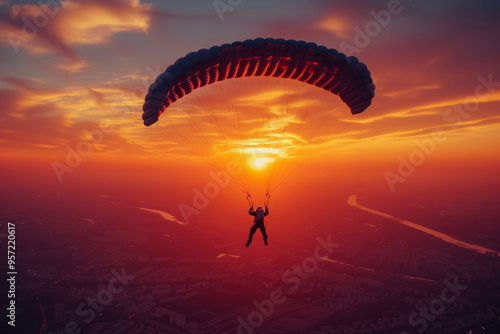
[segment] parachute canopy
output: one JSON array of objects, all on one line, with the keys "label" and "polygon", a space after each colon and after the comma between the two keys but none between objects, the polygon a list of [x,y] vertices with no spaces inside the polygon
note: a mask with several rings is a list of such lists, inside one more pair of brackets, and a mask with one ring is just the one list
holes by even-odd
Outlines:
[{"label": "parachute canopy", "polygon": [[159,117],[171,104],[200,87],[228,79],[245,77],[260,76],[295,79],[321,88],[339,96],[350,109],[352,114],[362,113],[371,103],[375,89],[368,68],[355,57],[349,57],[332,49],[303,41],[276,39],[259,39],[240,41],[193,52],[179,59],[162,73],[150,87],[143,106],[143,117],[144,123],[147,127],[157,122]]}]

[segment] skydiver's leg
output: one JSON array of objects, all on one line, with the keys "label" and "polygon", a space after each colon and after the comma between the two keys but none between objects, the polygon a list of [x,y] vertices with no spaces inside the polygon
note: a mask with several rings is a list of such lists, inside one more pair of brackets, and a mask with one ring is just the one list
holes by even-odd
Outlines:
[{"label": "skydiver's leg", "polygon": [[249,234],[248,242],[247,243],[247,248],[248,246],[252,241],[253,237],[253,236],[257,229],[257,227],[255,223],[251,228]]},{"label": "skydiver's leg", "polygon": [[267,245],[267,241],[268,237],[266,233],[266,230],[264,225],[262,225],[261,227],[260,225],[260,230],[262,234],[265,244],[266,245]]}]

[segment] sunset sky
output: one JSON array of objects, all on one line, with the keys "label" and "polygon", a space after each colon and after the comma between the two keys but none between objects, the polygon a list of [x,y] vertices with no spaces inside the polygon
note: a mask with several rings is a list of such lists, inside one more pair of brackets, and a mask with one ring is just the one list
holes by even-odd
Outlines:
[{"label": "sunset sky", "polygon": [[[431,332],[498,333],[498,302],[500,215],[500,0],[0,0],[0,243],[6,252],[15,238],[17,248],[9,285],[16,288],[17,327],[11,333],[73,332],[69,327],[85,333],[170,332],[196,328],[205,333],[366,332]],[[357,58],[367,66],[376,89],[370,107],[355,116],[337,94],[297,80],[266,77],[248,77],[221,81],[196,89],[167,107],[156,123],[146,126],[142,117],[146,93],[157,77],[180,58],[204,48],[259,38],[309,41]],[[264,226],[270,239],[258,230],[250,246],[249,232],[257,226],[248,209],[266,204],[270,203]],[[339,67],[371,94],[359,66],[350,72]],[[314,62],[329,59],[323,54],[316,54],[306,70],[319,69]],[[338,85],[342,98],[347,101],[353,85]],[[254,322],[257,313],[260,323],[241,331],[242,321]],[[275,291],[282,291],[286,302],[274,301]]]},{"label": "sunset sky", "polygon": [[[357,57],[369,67],[377,91],[371,107],[356,117],[348,114],[348,109],[339,98],[317,88],[297,83],[286,84],[285,92],[279,84],[244,84],[201,88],[198,96],[187,97],[172,106],[172,115],[195,115],[210,103],[210,109],[220,113],[229,103],[239,107],[250,125],[252,117],[263,124],[261,115],[253,112],[260,100],[275,111],[272,115],[278,120],[283,99],[290,111],[288,122],[307,110],[307,125],[312,128],[301,129],[300,138],[294,137],[293,131],[282,134],[289,139],[307,139],[308,146],[296,146],[291,154],[307,153],[307,168],[298,169],[287,180],[331,179],[335,173],[322,173],[323,171],[344,168],[361,172],[378,184],[380,191],[389,194],[409,184],[395,180],[402,158],[418,162],[416,174],[431,175],[425,180],[437,183],[458,168],[461,181],[472,169],[486,178],[498,179],[500,117],[500,4],[494,1],[244,1],[232,7],[224,1],[72,0],[72,1],[0,1],[0,156],[4,164],[34,168],[53,186],[78,174],[97,175],[104,165],[121,164],[123,171],[130,167],[134,171],[156,164],[159,169],[168,164],[169,170],[176,170],[175,179],[191,181],[198,176],[191,175],[186,165],[204,165],[187,143],[172,134],[165,114],[151,127],[144,126],[141,118],[145,92],[158,75],[179,58],[192,51],[241,40],[263,37],[303,40],[323,45]],[[69,166],[66,161],[69,150],[77,150],[82,143],[91,143],[92,152]],[[325,120],[317,115],[330,115],[328,123],[323,123],[317,138],[336,137],[320,144],[313,142],[310,130]],[[247,161],[256,177],[263,161]],[[72,170],[58,175],[54,162]],[[199,120],[200,132],[209,137],[210,130]],[[250,141],[253,125],[242,130]],[[190,136],[189,129],[179,129],[181,137]],[[22,169],[13,168],[8,171],[14,175]],[[234,91],[226,96],[226,89]]]}]

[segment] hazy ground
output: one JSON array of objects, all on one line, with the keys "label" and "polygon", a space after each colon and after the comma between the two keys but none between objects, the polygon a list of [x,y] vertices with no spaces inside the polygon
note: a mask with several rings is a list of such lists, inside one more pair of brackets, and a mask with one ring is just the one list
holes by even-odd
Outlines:
[{"label": "hazy ground", "polygon": [[[426,332],[431,333],[497,333],[499,323],[500,269],[498,259],[463,249],[397,223],[362,211],[346,204],[348,196],[355,193],[359,202],[366,206],[451,235],[464,241],[498,250],[500,235],[498,229],[499,211],[492,209],[496,198],[476,196],[496,190],[483,187],[477,192],[459,192],[441,186],[429,194],[425,185],[412,192],[402,189],[397,195],[370,190],[356,179],[333,183],[330,195],[303,205],[322,186],[306,179],[290,202],[280,201],[279,191],[273,196],[266,222],[270,245],[265,248],[258,231],[250,248],[244,247],[251,221],[244,198],[235,205],[229,200],[238,193],[228,187],[186,226],[165,219],[158,214],[140,210],[145,208],[167,212],[182,220],[177,205],[191,201],[193,187],[203,187],[203,175],[189,184],[166,177],[155,183],[153,178],[107,170],[87,175],[83,168],[60,184],[51,179],[50,171],[8,166],[2,171],[13,176],[3,180],[1,221],[3,238],[7,221],[16,221],[17,290],[17,331],[25,333],[64,332],[64,326],[74,321],[84,333],[159,333],[199,331],[209,333],[236,333],[243,318],[249,327],[240,327],[240,333],[366,333]],[[113,270],[135,276],[128,285],[97,313],[95,319],[85,322],[89,318],[77,314],[77,306],[105,288],[112,277]],[[466,286],[452,303],[443,304],[444,308],[426,318],[418,313],[439,298],[446,285],[445,280]],[[274,308],[259,326],[250,326],[248,316],[257,310],[254,302],[268,301],[274,288],[282,291],[285,301]],[[327,241],[328,235],[337,246],[328,260],[313,260],[318,237]],[[417,311],[412,323],[409,318]]]}]

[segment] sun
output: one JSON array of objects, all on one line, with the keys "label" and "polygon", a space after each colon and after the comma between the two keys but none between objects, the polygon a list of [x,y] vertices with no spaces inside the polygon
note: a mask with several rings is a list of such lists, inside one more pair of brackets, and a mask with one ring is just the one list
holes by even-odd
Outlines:
[{"label": "sun", "polygon": [[280,157],[285,156],[281,150],[273,148],[249,148],[244,151],[251,156],[248,157],[248,162],[250,166],[256,169],[262,169],[262,168],[270,165],[274,162]]},{"label": "sun", "polygon": [[253,165],[254,167],[259,169],[263,167],[266,162],[264,158],[258,158],[253,161]]}]

